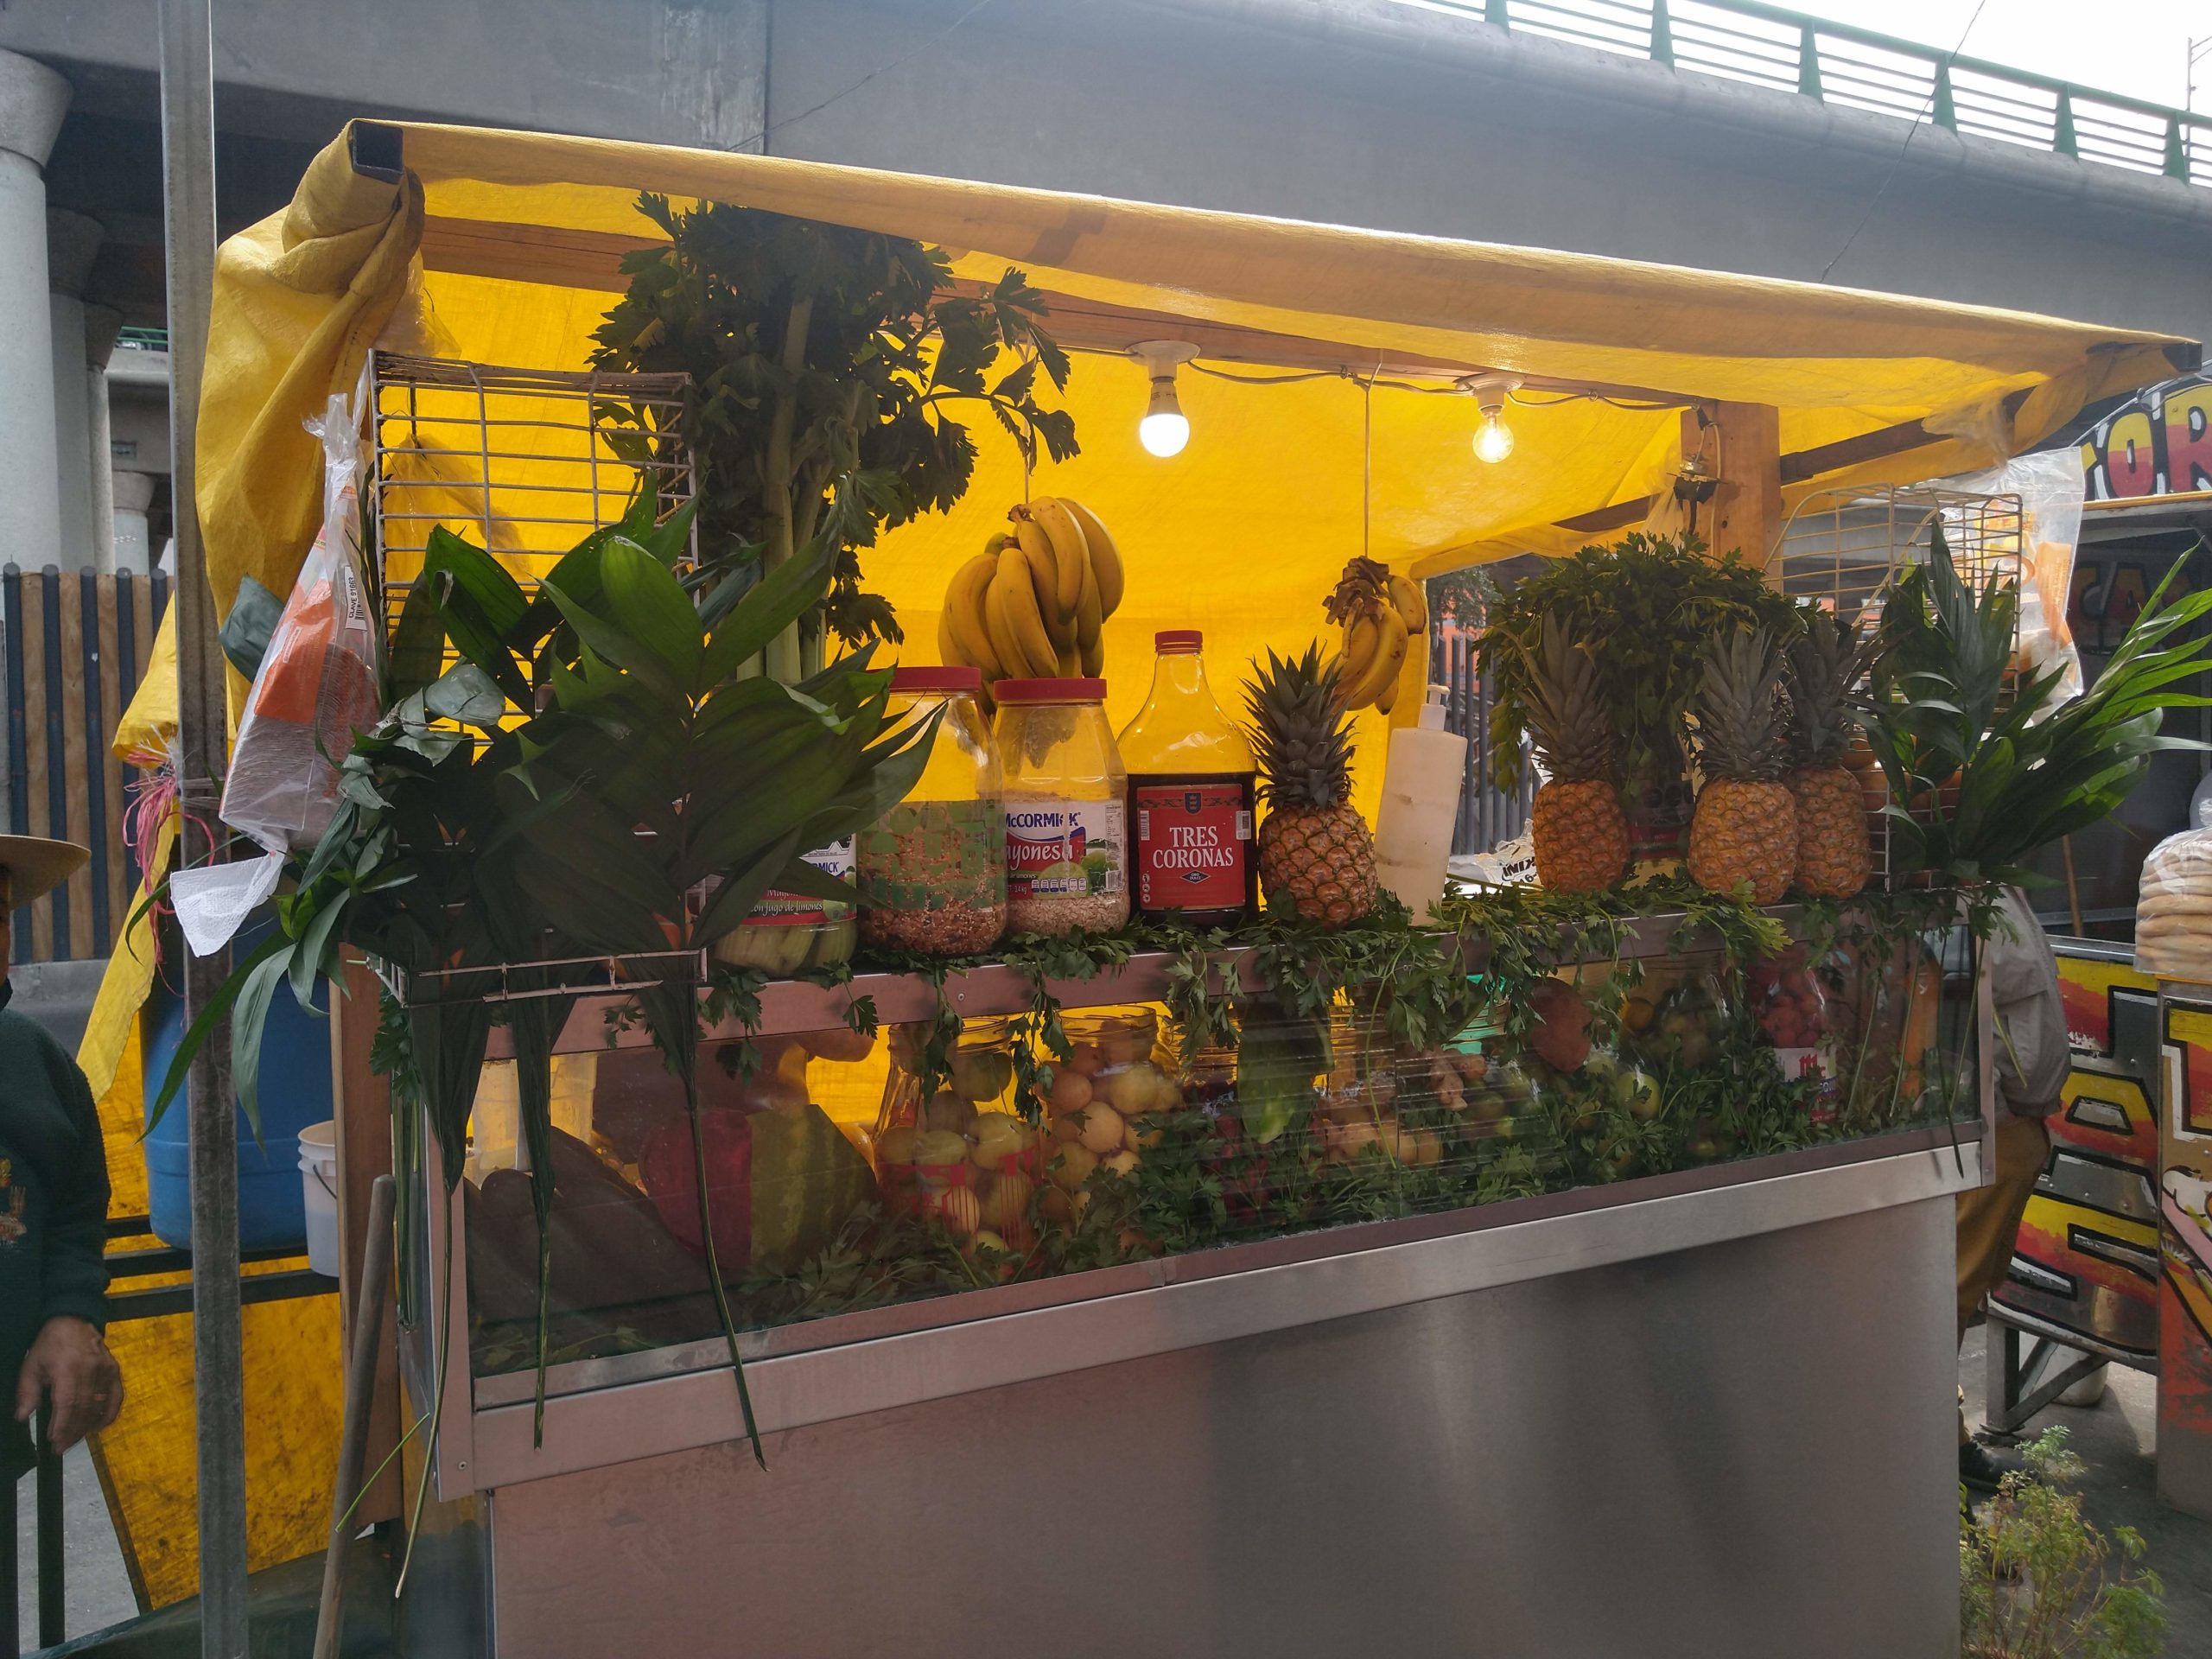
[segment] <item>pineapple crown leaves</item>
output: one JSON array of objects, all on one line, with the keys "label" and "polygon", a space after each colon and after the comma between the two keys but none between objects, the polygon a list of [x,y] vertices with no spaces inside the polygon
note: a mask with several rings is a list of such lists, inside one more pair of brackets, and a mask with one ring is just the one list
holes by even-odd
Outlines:
[{"label": "pineapple crown leaves", "polygon": [[1338,582],[1324,601],[1325,612],[1331,621],[1347,626],[1359,616],[1379,617],[1382,607],[1387,603],[1389,569],[1383,563],[1362,556],[1354,556],[1347,563]]},{"label": "pineapple crown leaves", "polygon": [[1246,683],[1246,702],[1253,728],[1255,758],[1262,779],[1257,793],[1271,805],[1294,809],[1334,806],[1350,797],[1351,739],[1349,725],[1336,702],[1341,665],[1336,658],[1324,658],[1316,641],[1297,658],[1285,659],[1269,649],[1264,668],[1255,659],[1255,672]]},{"label": "pineapple crown leaves", "polygon": [[1704,656],[1704,676],[1695,703],[1698,760],[1709,780],[1772,781],[1783,771],[1784,702],[1780,691],[1784,655],[1774,633],[1765,628],[1743,628],[1711,643]]},{"label": "pineapple crown leaves", "polygon": [[1547,613],[1541,620],[1541,651],[1525,652],[1528,679],[1526,720],[1540,759],[1548,774],[1564,783],[1602,778],[1611,766],[1614,748],[1610,706],[1599,685],[1598,664],[1586,647],[1572,639],[1558,613]]},{"label": "pineapple crown leaves", "polygon": [[1860,632],[1858,616],[1808,605],[1802,613],[1802,632],[1786,645],[1785,682],[1789,702],[1789,741],[1792,761],[1802,766],[1830,766],[1838,763],[1856,727],[1852,710],[1854,694],[1872,660],[1873,641]]}]

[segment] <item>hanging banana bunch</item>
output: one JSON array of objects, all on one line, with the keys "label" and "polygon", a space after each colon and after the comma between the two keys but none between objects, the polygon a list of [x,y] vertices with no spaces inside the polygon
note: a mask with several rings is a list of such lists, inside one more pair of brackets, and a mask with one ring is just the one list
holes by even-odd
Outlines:
[{"label": "hanging banana bunch", "polygon": [[1343,709],[1357,709],[1371,705],[1387,715],[1395,705],[1401,671],[1412,641],[1425,634],[1429,621],[1421,584],[1364,556],[1353,556],[1324,604],[1327,616],[1343,628],[1338,699]]},{"label": "hanging banana bunch", "polygon": [[1123,597],[1123,568],[1113,540],[1096,515],[1071,499],[1040,497],[1009,509],[1010,531],[990,536],[982,551],[957,570],[947,591],[940,620],[939,648],[944,663],[976,667],[983,674],[987,704],[991,683],[1002,678],[1095,677],[1103,672],[1103,626]]}]

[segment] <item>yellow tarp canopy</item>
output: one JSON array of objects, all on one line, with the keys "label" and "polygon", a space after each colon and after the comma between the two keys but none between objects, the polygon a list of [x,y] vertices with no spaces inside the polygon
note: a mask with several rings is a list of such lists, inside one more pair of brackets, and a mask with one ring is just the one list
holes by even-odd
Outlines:
[{"label": "yellow tarp canopy", "polygon": [[[1834,481],[1910,481],[1986,463],[2040,439],[2089,400],[2165,378],[2198,360],[2190,342],[2021,314],[1605,258],[1185,209],[734,154],[474,128],[356,122],[315,161],[289,209],[226,244],[219,272],[201,442],[203,520],[219,606],[245,571],[285,592],[320,513],[321,470],[299,422],[352,382],[371,343],[531,368],[582,368],[590,331],[622,284],[620,255],[659,236],[634,205],[639,191],[721,200],[920,239],[953,251],[961,276],[990,280],[1014,264],[1056,300],[1050,327],[1078,350],[1068,396],[1084,452],[1036,475],[1034,488],[1085,499],[1115,531],[1130,567],[1129,597],[1108,632],[1111,710],[1126,718],[1142,695],[1153,628],[1203,623],[1220,679],[1265,644],[1290,647],[1320,628],[1319,596],[1353,551],[1421,572],[1523,550],[1557,554],[1587,538],[1557,522],[1649,495],[1678,459],[1681,401],[1708,398],[1775,406],[1797,493]],[[931,659],[944,581],[1023,493],[1019,454],[985,416],[976,483],[956,511],[901,529],[863,560],[868,582],[898,605],[917,659]],[[1194,435],[1180,457],[1156,461],[1135,442],[1146,380],[1118,347],[1142,333],[1195,340],[1215,373],[1185,370],[1179,385]],[[1433,393],[1481,369],[1533,381],[1506,412],[1519,443],[1502,466],[1474,460],[1472,400]],[[1284,369],[1321,370],[1320,378],[1253,383]]]}]

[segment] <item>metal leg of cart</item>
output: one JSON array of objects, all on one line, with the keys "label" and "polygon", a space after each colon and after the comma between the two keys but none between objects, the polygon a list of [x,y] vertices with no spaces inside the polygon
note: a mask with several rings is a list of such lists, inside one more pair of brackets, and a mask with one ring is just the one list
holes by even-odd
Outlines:
[{"label": "metal leg of cart", "polygon": [[[1984,1427],[1994,1434],[2017,1436],[2031,1419],[2052,1404],[2065,1390],[2110,1360],[2103,1354],[2084,1351],[2012,1325],[1993,1309],[1986,1325],[1987,1379],[1984,1412]],[[2069,1351],[2076,1355],[2073,1362],[2052,1370],[2057,1356]]]}]

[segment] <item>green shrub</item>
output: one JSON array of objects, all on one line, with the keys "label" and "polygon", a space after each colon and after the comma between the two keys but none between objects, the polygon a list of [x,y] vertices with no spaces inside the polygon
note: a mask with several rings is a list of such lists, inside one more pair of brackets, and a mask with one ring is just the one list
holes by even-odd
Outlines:
[{"label": "green shrub", "polygon": [[2055,1427],[2023,1449],[2032,1475],[2008,1475],[1995,1498],[1962,1527],[1960,1545],[1962,1659],[2151,1659],[2164,1651],[2167,1622],[2159,1577],[2144,1565],[2145,1544],[2134,1529],[2115,1527],[2108,1537],[2086,1519],[2080,1494],[2065,1489],[2082,1473],[2082,1460],[2064,1448],[2066,1431]]}]

